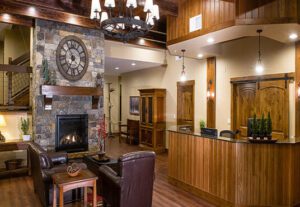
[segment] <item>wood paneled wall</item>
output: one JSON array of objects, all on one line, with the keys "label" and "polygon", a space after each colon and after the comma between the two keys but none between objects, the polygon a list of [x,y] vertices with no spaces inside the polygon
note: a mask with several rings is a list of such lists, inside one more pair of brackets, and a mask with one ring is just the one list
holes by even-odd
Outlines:
[{"label": "wood paneled wall", "polygon": [[295,78],[295,88],[296,86],[295,95],[295,116],[296,120],[295,123],[295,127],[296,133],[295,131],[295,136],[298,137],[300,136],[300,101],[298,97],[298,89],[300,82],[300,41],[299,41],[297,42],[296,43],[296,54],[295,61],[296,65]]},{"label": "wood paneled wall", "polygon": [[[170,16],[167,19],[167,44],[170,45],[215,31],[236,25],[251,24],[289,23],[293,23],[300,22],[300,12],[297,10],[300,8],[300,4],[298,0],[224,0],[178,0],[178,17]],[[203,22],[203,29],[189,33],[189,18],[200,14],[202,14]]]},{"label": "wood paneled wall", "polygon": [[[235,17],[235,5],[234,0],[229,0],[225,1],[221,0],[178,0],[178,17],[168,16],[167,21],[167,38],[168,44],[172,44],[179,41],[175,39],[178,39],[181,41],[204,34],[231,25],[233,25]],[[189,19],[194,16],[198,15],[202,13],[203,23],[203,29],[189,34]]]},{"label": "wood paneled wall", "polygon": [[207,98],[207,127],[211,128],[215,128],[216,124],[216,81],[216,57],[212,57],[207,59],[207,90],[208,92],[208,89],[211,94],[214,93],[214,97]]},{"label": "wood paneled wall", "polygon": [[300,143],[296,144],[254,144],[230,142],[216,139],[212,139],[174,132],[169,132],[169,150],[168,171],[171,182],[191,192],[220,206],[294,206],[300,203]]},{"label": "wood paneled wall", "polygon": [[253,1],[245,0],[238,0],[236,4],[236,15],[237,15],[236,19],[238,24],[247,24],[268,23],[280,23],[297,22],[297,0],[251,0]]}]

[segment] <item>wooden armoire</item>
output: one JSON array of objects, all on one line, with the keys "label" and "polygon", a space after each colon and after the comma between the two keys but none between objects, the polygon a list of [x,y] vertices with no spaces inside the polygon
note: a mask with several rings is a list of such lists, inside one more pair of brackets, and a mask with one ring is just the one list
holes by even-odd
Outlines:
[{"label": "wooden armoire", "polygon": [[166,117],[165,113],[166,109],[166,89],[140,89],[140,147],[146,150],[151,150],[157,153],[164,152],[165,150],[165,141]]}]

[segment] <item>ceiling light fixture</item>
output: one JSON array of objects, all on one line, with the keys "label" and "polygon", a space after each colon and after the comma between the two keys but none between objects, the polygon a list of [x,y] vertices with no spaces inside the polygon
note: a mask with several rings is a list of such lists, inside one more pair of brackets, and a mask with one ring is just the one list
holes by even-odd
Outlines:
[{"label": "ceiling light fixture", "polygon": [[215,39],[214,41],[214,38],[208,38],[207,41],[209,43],[214,43]]},{"label": "ceiling light fixture", "polygon": [[35,7],[29,7],[28,10],[29,14],[34,15],[35,15],[36,11]]},{"label": "ceiling light fixture", "polygon": [[136,66],[136,62],[135,64],[134,62],[130,65],[135,66]]},{"label": "ceiling light fixture", "polygon": [[102,11],[101,6],[99,0],[92,0],[90,18],[100,23],[100,28],[104,34],[113,38],[121,40],[124,42],[144,36],[153,28],[155,24],[160,18],[159,9],[159,5],[153,5],[153,0],[145,0],[144,8],[143,11],[145,12],[143,16],[134,15],[134,10],[139,11],[138,7],[137,0],[127,0],[126,2],[123,0],[115,2],[115,0],[105,0],[104,6],[106,11]]},{"label": "ceiling light fixture", "polygon": [[298,35],[295,33],[293,33],[289,35],[289,39],[294,40],[298,38]]},{"label": "ceiling light fixture", "polygon": [[182,52],[182,70],[180,78],[181,83],[182,82],[186,81],[186,77],[185,66],[185,61],[184,63],[185,58],[184,53],[187,51],[183,49],[181,50]]},{"label": "ceiling light fixture", "polygon": [[120,68],[119,67],[115,67],[115,70],[119,70]]},{"label": "ceiling light fixture", "polygon": [[196,55],[199,57],[197,58],[203,58],[203,56],[205,55],[201,54]]},{"label": "ceiling light fixture", "polygon": [[5,14],[2,15],[3,19],[6,20],[10,20],[10,15],[5,13]]},{"label": "ceiling light fixture", "polygon": [[257,61],[255,69],[258,74],[260,74],[264,71],[264,67],[261,60],[261,34],[263,30],[259,29],[258,31],[257,29],[258,37],[258,61]]}]

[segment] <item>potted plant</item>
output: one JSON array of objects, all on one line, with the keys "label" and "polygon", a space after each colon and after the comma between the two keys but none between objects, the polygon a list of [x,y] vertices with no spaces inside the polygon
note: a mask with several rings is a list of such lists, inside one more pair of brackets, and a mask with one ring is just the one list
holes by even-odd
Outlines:
[{"label": "potted plant", "polygon": [[205,128],[205,124],[206,125],[204,120],[201,120],[200,123],[200,129]]},{"label": "potted plant", "polygon": [[28,118],[26,119],[21,118],[21,129],[23,133],[23,140],[26,141],[30,141],[29,126],[29,120]]},{"label": "potted plant", "polygon": [[266,129],[265,124],[266,122],[264,117],[264,113],[262,113],[260,122],[259,123],[259,136],[261,139],[265,139],[264,138],[266,134]]},{"label": "potted plant", "polygon": [[270,112],[268,112],[268,116],[266,122],[266,135],[270,141],[272,138],[272,120],[271,119]]},{"label": "potted plant", "polygon": [[257,139],[258,135],[258,123],[257,119],[256,114],[254,114],[252,124],[252,135],[253,139]]}]

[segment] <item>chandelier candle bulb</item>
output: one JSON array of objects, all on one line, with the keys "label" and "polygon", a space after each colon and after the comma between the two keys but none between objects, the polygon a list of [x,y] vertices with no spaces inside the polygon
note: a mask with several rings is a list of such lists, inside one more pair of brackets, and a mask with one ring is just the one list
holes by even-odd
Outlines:
[{"label": "chandelier candle bulb", "polygon": [[159,9],[158,5],[154,5],[152,11],[153,18],[155,18],[157,20],[161,19],[160,18]]},{"label": "chandelier candle bulb", "polygon": [[105,0],[105,2],[104,6],[108,8],[114,8],[115,6],[115,1],[113,0]]},{"label": "chandelier candle bulb", "polygon": [[136,8],[137,6],[137,1],[135,0],[127,0],[126,7],[131,8],[129,7]]},{"label": "chandelier candle bulb", "polygon": [[98,15],[101,11],[101,6],[99,0],[92,0],[91,8],[91,12],[90,17],[92,19],[99,19],[100,17],[100,15]]},{"label": "chandelier candle bulb", "polygon": [[153,0],[147,0],[145,1],[144,12],[146,12],[150,13],[152,11],[153,7]]}]

